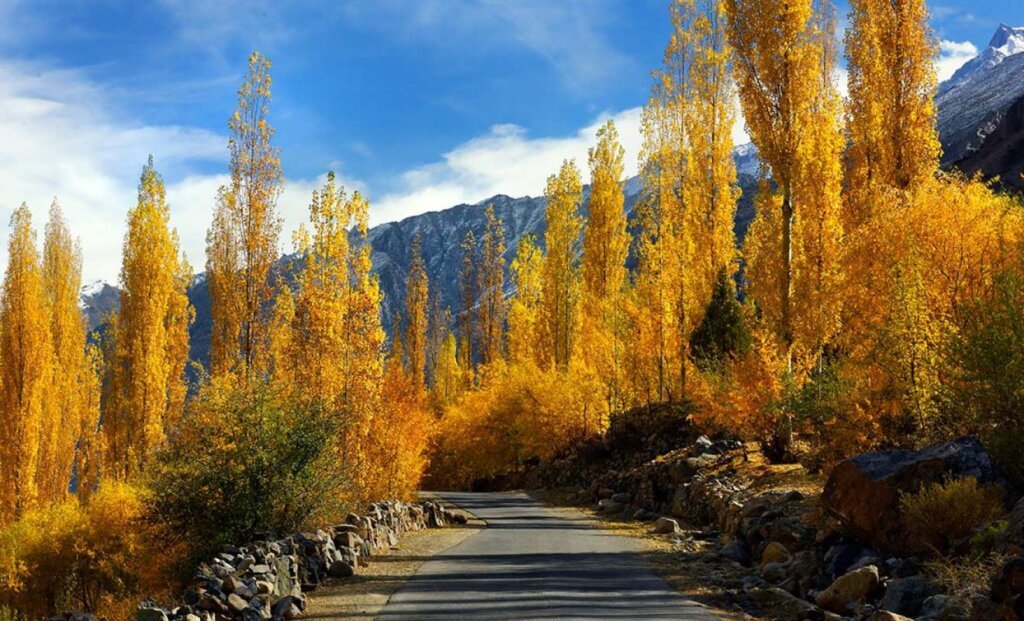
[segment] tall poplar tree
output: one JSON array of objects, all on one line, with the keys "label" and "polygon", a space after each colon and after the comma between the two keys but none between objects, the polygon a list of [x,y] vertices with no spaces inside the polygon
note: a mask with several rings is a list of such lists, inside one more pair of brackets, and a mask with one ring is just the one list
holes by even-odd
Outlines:
[{"label": "tall poplar tree", "polygon": [[405,316],[405,352],[408,362],[409,376],[413,386],[420,388],[425,387],[425,374],[427,359],[429,281],[422,255],[422,245],[421,236],[417,232],[412,242],[410,266],[406,281]]},{"label": "tall poplar tree", "polygon": [[220,192],[212,224],[207,237],[207,268],[214,326],[211,347],[211,363],[214,374],[238,370],[246,377],[263,376],[268,362],[269,332],[268,303],[273,293],[271,269],[278,256],[278,240],[282,223],[275,210],[282,179],[278,149],[270,144],[274,132],[267,119],[271,92],[270,61],[257,51],[249,57],[249,70],[238,94],[238,106],[229,122],[231,134],[229,141],[231,182]]},{"label": "tall poplar tree", "polygon": [[85,407],[80,382],[88,381],[85,354],[85,323],[79,304],[79,293],[81,286],[81,252],[69,230],[58,203],[53,201],[45,230],[42,268],[43,282],[53,344],[55,370],[51,389],[47,392],[40,457],[39,486],[41,498],[56,501],[68,492]]},{"label": "tall poplar tree", "polygon": [[477,311],[478,293],[477,289],[478,279],[477,275],[478,251],[476,240],[472,230],[468,230],[460,246],[462,257],[458,278],[459,288],[460,306],[457,319],[458,337],[458,360],[463,370],[467,372],[467,378],[472,382],[472,372],[475,367],[474,350],[474,344],[477,328]]},{"label": "tall poplar tree", "polygon": [[545,235],[546,252],[543,272],[544,314],[550,340],[546,360],[560,370],[567,369],[575,351],[578,328],[578,307],[580,288],[576,254],[582,223],[580,212],[582,200],[582,183],[580,173],[574,162],[566,159],[558,173],[549,177],[545,191],[547,228]]},{"label": "tall poplar tree", "polygon": [[591,179],[589,210],[584,233],[582,264],[584,352],[589,364],[596,369],[605,380],[608,392],[609,410],[617,406],[619,399],[620,368],[624,341],[622,307],[623,290],[626,284],[626,262],[630,240],[626,227],[622,181],[624,170],[624,150],[618,140],[618,133],[613,122],[609,121],[597,132],[598,144],[589,151]]},{"label": "tall poplar tree", "polygon": [[543,315],[544,302],[543,281],[544,258],[531,235],[525,235],[519,239],[516,255],[512,262],[510,273],[515,289],[515,293],[510,302],[508,317],[508,339],[509,361],[514,364],[529,364],[542,365],[548,345],[545,340],[546,327]]},{"label": "tall poplar tree", "polygon": [[195,315],[186,295],[192,276],[191,269],[181,252],[177,234],[170,226],[170,210],[163,181],[150,158],[141,174],[136,206],[129,211],[123,250],[120,280],[121,290],[113,359],[109,364],[116,366],[112,407],[107,408],[108,418],[104,427],[107,435],[108,465],[113,476],[127,478],[140,471],[166,440],[167,435],[182,415],[186,393],[185,372],[189,351],[188,331]]},{"label": "tall poplar tree", "polygon": [[[838,140],[838,97],[831,83],[835,67],[833,10],[828,0],[798,0],[780,3],[773,0],[725,0],[729,39],[733,47],[740,100],[751,137],[777,191],[767,182],[761,184],[757,221],[750,232],[751,242],[745,252],[752,261],[763,260],[756,297],[780,336],[783,358],[791,368],[798,324],[807,317],[798,317],[793,295],[801,254],[808,259],[805,281],[796,284],[807,292],[824,292],[833,289],[834,269],[821,261],[833,261],[832,247],[837,236],[839,200],[836,167]],[[833,321],[818,309],[812,323],[819,328],[807,328],[809,351],[822,340],[819,327]],[[813,308],[810,295],[806,308]]]},{"label": "tall poplar tree", "polygon": [[865,192],[871,187],[904,189],[936,174],[941,149],[936,129],[934,96],[937,84],[933,61],[938,47],[928,24],[928,11],[924,0],[852,0],[846,42],[849,76],[849,101],[847,113],[851,188],[854,200],[849,204],[851,224],[855,225],[870,217],[873,200]]},{"label": "tall poplar tree", "polygon": [[493,205],[488,205],[485,211],[486,224],[481,243],[481,259],[477,274],[477,291],[479,296],[478,321],[480,352],[481,362],[488,364],[502,358],[506,309],[504,294],[505,252],[504,225],[496,216]]},{"label": "tall poplar tree", "polygon": [[24,512],[37,506],[40,499],[37,479],[46,393],[52,389],[54,355],[49,319],[46,314],[47,300],[43,287],[42,268],[29,208],[24,203],[12,214],[7,266],[0,301],[0,361],[4,370],[0,384],[0,430],[5,440],[0,446],[0,471],[3,519],[19,518]]}]

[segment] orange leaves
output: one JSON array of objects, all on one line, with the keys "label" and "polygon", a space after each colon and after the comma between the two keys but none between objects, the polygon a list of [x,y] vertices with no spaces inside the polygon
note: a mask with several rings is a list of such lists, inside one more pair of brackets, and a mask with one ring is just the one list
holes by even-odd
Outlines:
[{"label": "orange leaves", "polygon": [[559,369],[567,368],[576,351],[580,287],[578,270],[576,264],[576,252],[582,225],[582,217],[579,211],[582,203],[582,183],[579,171],[574,162],[566,159],[557,174],[549,177],[545,193],[547,204],[546,212],[545,257],[543,269],[544,316],[550,341],[545,356],[545,362],[554,364]]}]

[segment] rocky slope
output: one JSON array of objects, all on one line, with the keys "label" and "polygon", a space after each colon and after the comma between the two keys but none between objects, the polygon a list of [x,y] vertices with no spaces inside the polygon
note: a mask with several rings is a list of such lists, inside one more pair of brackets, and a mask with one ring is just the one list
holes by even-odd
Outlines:
[{"label": "rocky slope", "polygon": [[948,80],[941,85],[936,100],[938,112],[938,127],[943,149],[943,164],[960,166],[967,172],[981,172],[986,176],[1000,175],[1004,180],[1010,179],[1007,173],[1024,171],[1024,161],[1018,158],[1016,162],[996,153],[1003,150],[1003,143],[1020,129],[1019,112],[1015,115],[1014,107],[1024,95],[1024,81],[1019,78],[1024,68],[1024,29],[1000,25],[994,34],[987,48],[976,57],[966,63]]}]

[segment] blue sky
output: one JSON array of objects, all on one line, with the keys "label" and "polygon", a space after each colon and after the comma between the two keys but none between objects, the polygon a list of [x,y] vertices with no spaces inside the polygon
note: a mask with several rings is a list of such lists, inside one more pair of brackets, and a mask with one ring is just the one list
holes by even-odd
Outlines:
[{"label": "blue sky", "polygon": [[[174,221],[191,262],[201,270],[203,241],[216,188],[223,181],[226,164],[226,125],[249,51],[258,47],[273,60],[274,96],[271,115],[288,182],[280,206],[289,230],[304,218],[309,194],[328,169],[371,197],[374,223],[488,197],[494,193],[537,194],[563,157],[575,157],[581,165],[597,124],[609,117],[618,120],[632,170],[639,145],[639,111],[648,91],[650,70],[659,64],[668,31],[667,0],[336,0],[329,2],[255,2],[243,0],[118,1],[75,2],[0,0],[0,161],[0,212],[7,213],[26,200],[40,219],[56,194],[83,244],[86,278],[116,279],[124,215],[133,202],[135,184],[146,155],[152,153],[168,184]],[[948,73],[984,46],[1000,21],[1012,22],[1022,14],[1022,1],[945,0],[931,4],[935,34],[945,41],[939,70]]]}]

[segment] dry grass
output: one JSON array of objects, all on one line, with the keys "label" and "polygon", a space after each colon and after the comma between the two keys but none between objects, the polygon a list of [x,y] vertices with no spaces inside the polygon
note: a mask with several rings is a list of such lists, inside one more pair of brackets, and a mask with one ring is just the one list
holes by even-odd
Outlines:
[{"label": "dry grass", "polygon": [[989,554],[977,559],[958,557],[954,558],[946,557],[941,557],[925,564],[927,571],[934,576],[937,583],[950,595],[969,600],[975,596],[988,597],[993,579],[1009,557],[999,554]]},{"label": "dry grass", "polygon": [[971,476],[927,485],[916,493],[902,495],[900,503],[904,524],[910,533],[923,547],[942,553],[952,550],[956,545],[969,537],[976,528],[997,518],[1004,514],[1002,490],[995,486],[979,485],[977,480]]}]

